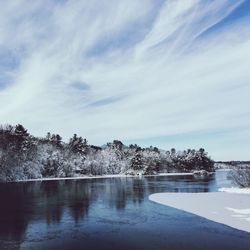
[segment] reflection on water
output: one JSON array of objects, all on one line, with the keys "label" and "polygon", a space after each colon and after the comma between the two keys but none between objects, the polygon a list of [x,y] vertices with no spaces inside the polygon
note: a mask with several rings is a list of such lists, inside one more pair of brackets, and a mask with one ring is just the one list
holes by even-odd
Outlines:
[{"label": "reflection on water", "polygon": [[[95,239],[93,237],[98,234],[99,239],[103,235],[106,241],[109,236],[112,240],[119,239],[116,232],[122,229],[119,225],[123,225],[124,234],[131,234],[132,226],[139,225],[143,228],[139,230],[150,230],[147,227],[149,223],[155,224],[160,217],[157,213],[153,219],[151,210],[157,208],[157,211],[165,211],[162,207],[148,201],[148,195],[157,192],[205,192],[216,191],[220,179],[213,175],[204,179],[196,179],[192,176],[151,177],[143,178],[115,178],[80,180],[69,180],[0,184],[0,196],[2,201],[0,208],[0,250],[4,247],[13,248],[41,247],[38,243],[48,244],[46,248],[53,247],[50,242],[56,244],[56,239],[66,240],[65,238],[76,241],[76,239],[91,245]],[[103,250],[105,245],[101,245]],[[160,228],[165,227],[161,224]]]}]

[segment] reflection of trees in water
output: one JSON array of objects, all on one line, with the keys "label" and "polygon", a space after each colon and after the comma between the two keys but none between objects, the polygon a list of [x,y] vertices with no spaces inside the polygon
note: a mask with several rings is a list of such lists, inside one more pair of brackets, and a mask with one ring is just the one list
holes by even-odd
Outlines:
[{"label": "reflection of trees in water", "polygon": [[68,208],[72,216],[76,222],[78,221],[88,214],[90,204],[96,196],[92,192],[96,189],[91,186],[91,182],[71,181],[47,181],[45,182],[11,183],[5,184],[0,184],[0,196],[2,200],[0,207],[0,242],[0,249],[2,249],[3,241],[20,242],[24,239],[27,226],[32,220],[43,219],[45,218],[47,224],[60,223],[62,219],[65,209]]},{"label": "reflection of trees in water", "polygon": [[133,183],[132,188],[133,186],[133,193],[132,191],[133,197],[133,202],[136,203],[141,203],[144,199],[145,192],[145,188],[147,187],[146,183],[146,179],[142,178],[135,178],[134,180],[133,178]]},{"label": "reflection of trees in water", "polygon": [[159,192],[208,192],[210,189],[210,184],[214,182],[214,177],[203,180],[194,180],[193,176],[176,176],[174,177],[122,178],[92,179],[88,180],[73,180],[51,181],[38,182],[18,183],[0,184],[0,196],[2,200],[0,207],[0,240],[20,242],[24,239],[27,226],[32,220],[42,220],[46,219],[47,224],[60,223],[64,216],[70,215],[77,224],[89,215],[91,204],[97,202],[112,209],[123,210],[130,204],[141,204],[148,194]]},{"label": "reflection of trees in water", "polygon": [[6,184],[0,184],[0,195],[1,199],[0,212],[0,249],[7,249],[2,245],[1,241],[14,241],[18,249],[18,246],[22,241],[24,237],[27,226],[30,219],[30,214],[23,212],[27,209],[27,205],[31,201],[29,197],[26,192],[26,188],[18,185],[14,183],[10,183]]},{"label": "reflection of trees in water", "polygon": [[105,182],[106,182],[105,187],[108,203],[111,208],[115,207],[118,210],[123,210],[125,209],[128,202],[131,201],[134,203],[141,203],[144,199],[145,193],[145,189],[147,186],[147,180],[144,178],[114,178],[110,180],[107,179]]},{"label": "reflection of trees in water", "polygon": [[42,192],[39,198],[39,202],[36,204],[41,207],[40,211],[43,211],[41,212],[47,216],[45,216],[47,224],[55,223],[59,223],[61,220],[63,212],[62,195],[63,195],[61,191],[62,188],[60,188],[60,182],[48,181],[50,182],[42,182],[40,186],[40,190],[36,191],[40,192],[38,191]]},{"label": "reflection of trees in water", "polygon": [[110,183],[109,185],[107,180],[106,181],[106,182],[109,186],[109,190],[107,190],[109,195],[108,194],[109,203],[110,207],[116,207],[116,209],[120,210],[124,210],[126,206],[127,194],[127,189],[126,191],[127,183],[127,179],[119,179],[113,178],[111,182],[108,182]]},{"label": "reflection of trees in water", "polygon": [[203,179],[197,179],[193,177],[195,176],[189,175],[187,176],[166,176],[158,177],[156,176],[147,178],[148,180],[148,187],[147,187],[149,194],[151,194],[159,192],[205,192],[214,191],[215,179],[213,175]]},{"label": "reflection of trees in water", "polygon": [[46,199],[44,208],[46,213],[47,223],[58,223],[61,221],[64,210],[67,208],[69,209],[72,216],[76,222],[83,218],[83,217],[88,215],[89,207],[92,200],[95,196],[92,193],[91,183],[86,181],[86,182],[79,181],[75,180],[66,180],[62,181],[56,181],[42,182],[41,189],[43,193],[42,197]]},{"label": "reflection of trees in water", "polygon": [[105,194],[107,198],[110,209],[111,208],[115,207],[118,210],[124,210],[126,206],[126,201],[128,198],[128,191],[127,189],[129,185],[128,180],[127,178],[113,178],[109,180],[107,179],[105,179],[104,187],[105,189]]},{"label": "reflection of trees in water", "polygon": [[91,203],[93,196],[91,196],[91,187],[90,183],[86,183],[84,184],[80,182],[76,181],[70,182],[71,187],[69,188],[70,192],[70,196],[66,198],[68,198],[68,206],[74,218],[75,222],[77,222],[81,219],[88,215],[90,203]]}]

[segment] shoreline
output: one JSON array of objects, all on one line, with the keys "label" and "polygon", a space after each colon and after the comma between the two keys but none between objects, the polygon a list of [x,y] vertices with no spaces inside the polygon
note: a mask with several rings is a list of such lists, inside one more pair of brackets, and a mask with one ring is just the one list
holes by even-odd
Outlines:
[{"label": "shoreline", "polygon": [[240,230],[250,233],[250,200],[247,193],[237,193],[215,192],[210,192],[206,193],[158,193],[149,195],[149,200],[158,204],[159,204],[177,209],[190,213],[221,224]]},{"label": "shoreline", "polygon": [[105,175],[87,176],[66,177],[53,177],[32,179],[13,181],[8,182],[25,182],[44,181],[63,180],[72,180],[91,179],[95,179],[114,178],[140,178],[144,177],[163,176],[192,176],[195,174],[193,173],[158,173],[160,174],[144,175],[127,175],[123,174]]},{"label": "shoreline", "polygon": [[219,191],[222,192],[230,193],[235,194],[250,194],[250,188],[244,188],[234,187],[231,187],[227,188],[219,188]]}]

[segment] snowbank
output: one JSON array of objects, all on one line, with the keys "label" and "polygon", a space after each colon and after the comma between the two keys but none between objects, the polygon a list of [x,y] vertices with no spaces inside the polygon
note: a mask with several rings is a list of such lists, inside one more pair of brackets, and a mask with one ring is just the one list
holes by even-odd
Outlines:
[{"label": "snowbank", "polygon": [[189,175],[193,175],[193,173],[159,173],[161,174],[151,175],[129,175],[123,174],[105,175],[86,176],[68,177],[54,177],[33,179],[21,180],[15,182],[24,182],[37,181],[41,181],[58,180],[64,180],[83,179],[94,179],[109,178],[113,178],[132,177],[141,177],[160,176],[180,176]]},{"label": "snowbank", "polygon": [[214,193],[159,193],[150,195],[149,198],[150,200],[160,204],[172,207],[186,211],[216,222],[221,223],[234,228],[245,231],[250,232],[250,199],[244,194],[236,194],[221,192],[216,192]]},{"label": "snowbank", "polygon": [[42,178],[34,179],[20,180],[16,182],[24,182],[39,181],[43,181],[60,180],[70,180],[87,179],[93,179],[110,178],[125,177],[129,177],[129,176],[122,174],[116,174],[114,175],[103,175],[97,176],[99,175],[93,176],[84,176],[68,177],[54,177]]},{"label": "snowbank", "polygon": [[232,187],[230,188],[219,188],[219,191],[222,192],[232,193],[241,194],[250,194],[250,188],[244,188]]},{"label": "snowbank", "polygon": [[193,173],[160,173],[156,175],[152,175],[155,176],[181,176],[194,175]]}]

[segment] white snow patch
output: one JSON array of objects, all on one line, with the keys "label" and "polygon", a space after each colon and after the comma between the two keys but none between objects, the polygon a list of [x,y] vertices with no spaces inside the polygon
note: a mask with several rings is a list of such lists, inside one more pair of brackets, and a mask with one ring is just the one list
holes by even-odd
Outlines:
[{"label": "white snow patch", "polygon": [[250,222],[250,218],[246,216],[249,216],[250,214],[250,209],[237,209],[229,207],[226,207],[226,209],[231,211],[235,213],[236,214],[230,215],[233,217],[238,217],[242,219]]},{"label": "white snow patch", "polygon": [[227,209],[234,212],[235,213],[239,214],[244,215],[250,214],[250,209],[238,209],[227,207],[225,208]]},{"label": "white snow patch", "polygon": [[106,178],[110,178],[135,177],[141,177],[160,176],[178,176],[189,175],[193,175],[193,173],[159,173],[161,174],[149,175],[130,175],[122,174],[104,175],[99,175],[91,176],[87,175],[85,176],[67,177],[53,177],[43,178],[31,179],[15,181],[18,182],[25,182],[36,181],[40,181],[59,180],[64,180],[83,179],[97,179]]},{"label": "white snow patch", "polygon": [[60,180],[70,180],[87,179],[94,179],[109,178],[132,177],[127,175],[121,174],[115,174],[113,175],[104,175],[88,176],[84,176],[68,177],[56,177],[40,178],[36,179],[20,180],[16,182],[22,182],[39,181],[43,181]]},{"label": "white snow patch", "polygon": [[237,215],[232,215],[232,217],[236,217],[243,218],[245,216],[243,215],[235,214]]},{"label": "white snow patch", "polygon": [[150,195],[149,199],[157,203],[186,211],[216,222],[238,229],[243,231],[250,232],[250,220],[249,216],[250,212],[250,199],[246,199],[246,194],[236,194],[221,192],[215,192],[213,193],[158,193]]},{"label": "white snow patch", "polygon": [[241,188],[235,187],[232,187],[228,188],[219,188],[219,191],[222,192],[232,193],[241,194],[250,194],[250,188]]},{"label": "white snow patch", "polygon": [[193,175],[193,173],[160,173],[157,175],[162,176],[182,176],[189,175]]}]

